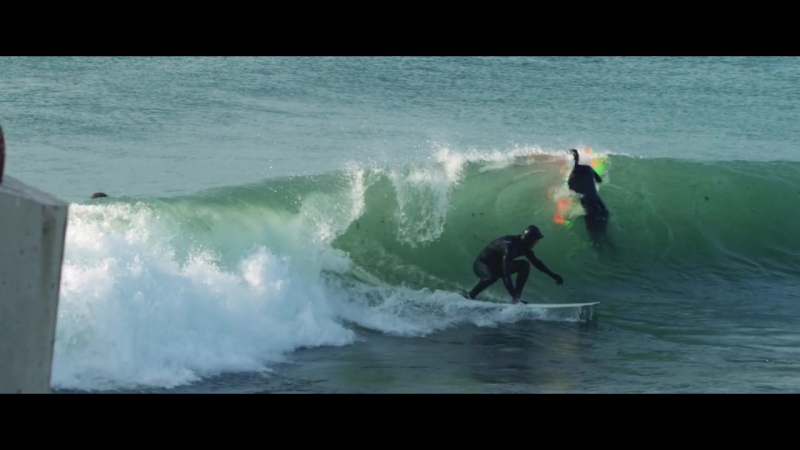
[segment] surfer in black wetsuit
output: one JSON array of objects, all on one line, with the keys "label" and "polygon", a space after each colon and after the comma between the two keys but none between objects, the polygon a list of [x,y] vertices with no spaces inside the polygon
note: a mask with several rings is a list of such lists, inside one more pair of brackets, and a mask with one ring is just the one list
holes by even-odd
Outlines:
[{"label": "surfer in black wetsuit", "polygon": [[600,239],[606,229],[609,212],[599,195],[595,183],[602,183],[603,180],[590,165],[579,165],[579,155],[577,149],[571,149],[570,152],[573,156],[574,160],[574,166],[568,180],[568,185],[570,189],[580,195],[580,201],[586,213],[584,219],[590,237],[595,245],[599,245]]},{"label": "surfer in black wetsuit", "polygon": [[[521,302],[520,297],[530,271],[530,264],[554,279],[558,285],[563,285],[563,278],[546,267],[544,263],[536,257],[532,249],[543,236],[541,232],[536,226],[530,225],[525,229],[521,235],[510,235],[499,237],[487,245],[474,261],[473,270],[480,280],[470,293],[463,292],[467,298],[474,299],[483,291],[501,278],[514,303]],[[513,273],[517,274],[517,284],[515,288],[510,277]],[[515,259],[524,256],[528,261]]]}]

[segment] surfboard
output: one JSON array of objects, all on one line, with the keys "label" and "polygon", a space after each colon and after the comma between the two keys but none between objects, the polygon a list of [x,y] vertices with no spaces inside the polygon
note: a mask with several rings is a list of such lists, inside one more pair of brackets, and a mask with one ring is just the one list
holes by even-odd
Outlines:
[{"label": "surfboard", "polygon": [[584,307],[595,306],[601,302],[589,302],[587,303],[572,303],[556,304],[552,304],[530,303],[523,304],[521,305],[531,307],[550,308],[580,308]]},{"label": "surfboard", "polygon": [[[495,307],[521,307],[537,309],[580,309],[597,306],[600,302],[574,303],[566,303],[560,304],[552,303],[548,304],[540,303],[527,303],[497,302],[480,302],[480,306]],[[472,301],[478,302],[476,299]]]},{"label": "surfboard", "polygon": [[[445,290],[459,295],[472,302],[478,307],[495,308],[524,307],[538,309],[550,309],[557,310],[592,307],[600,304],[600,302],[568,303],[519,303],[515,304],[511,302],[488,302],[475,299],[473,300],[468,298],[468,294],[465,290],[456,288],[450,288],[454,290]],[[376,286],[387,287],[388,285],[370,274],[360,267],[354,267],[350,272],[362,281]]]},{"label": "surfboard", "polygon": [[[523,300],[524,303],[517,303],[517,304],[510,302],[505,303],[485,302],[473,300],[482,304],[497,306],[520,306],[552,309],[575,308],[592,307],[601,303],[599,302],[571,303],[536,303],[526,302]],[[462,290],[458,290],[454,292],[468,299],[467,292]]]}]

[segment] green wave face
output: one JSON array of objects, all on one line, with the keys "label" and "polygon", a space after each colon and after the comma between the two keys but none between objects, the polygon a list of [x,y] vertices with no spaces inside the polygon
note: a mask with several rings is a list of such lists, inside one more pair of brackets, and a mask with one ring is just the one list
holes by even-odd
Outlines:
[{"label": "green wave face", "polygon": [[[199,248],[214,252],[223,263],[235,264],[257,244],[288,256],[301,266],[337,270],[345,263],[347,272],[363,280],[413,288],[449,289],[471,287],[475,280],[471,270],[473,258],[487,242],[500,235],[520,233],[527,224],[537,224],[546,236],[534,251],[549,267],[566,278],[600,288],[635,284],[644,288],[711,277],[734,280],[756,276],[795,276],[800,273],[800,241],[795,230],[800,218],[800,165],[795,163],[699,162],[591,154],[597,161],[589,161],[604,178],[599,191],[611,212],[608,235],[614,246],[600,253],[589,246],[577,198],[566,192],[565,181],[573,162],[564,154],[518,152],[511,156],[442,154],[427,165],[400,168],[372,167],[314,176],[279,179],[253,185],[212,190],[192,197],[126,201],[130,208],[148,209],[165,231],[159,236],[179,254],[187,255]],[[555,219],[559,199],[569,202],[564,224]],[[545,291],[552,289],[548,281],[534,281]]]}]

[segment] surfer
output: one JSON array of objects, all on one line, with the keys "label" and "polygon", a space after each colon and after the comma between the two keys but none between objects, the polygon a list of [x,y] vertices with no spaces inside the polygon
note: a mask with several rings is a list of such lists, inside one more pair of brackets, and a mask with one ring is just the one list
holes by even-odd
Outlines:
[{"label": "surfer", "polygon": [[571,149],[570,152],[573,156],[574,160],[574,166],[572,171],[569,176],[568,183],[570,190],[580,195],[580,201],[586,213],[584,218],[587,229],[593,242],[597,245],[601,236],[605,231],[609,216],[609,212],[599,195],[595,183],[602,183],[603,180],[590,165],[579,165],[579,155],[577,149]]},{"label": "surfer", "polygon": [[[491,242],[483,249],[474,262],[473,270],[480,280],[470,293],[463,292],[468,299],[474,299],[483,291],[502,278],[504,284],[512,298],[513,303],[521,302],[520,298],[530,271],[530,264],[554,279],[558,285],[563,285],[563,278],[546,267],[544,263],[536,257],[532,249],[544,236],[534,224],[525,228],[521,235],[509,235],[500,237]],[[512,283],[511,275],[517,273],[516,289]],[[516,259],[524,256],[528,261]]]}]

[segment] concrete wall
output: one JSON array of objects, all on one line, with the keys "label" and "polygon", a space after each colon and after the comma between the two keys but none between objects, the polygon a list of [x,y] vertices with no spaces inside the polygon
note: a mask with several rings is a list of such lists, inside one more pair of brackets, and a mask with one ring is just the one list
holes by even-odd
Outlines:
[{"label": "concrete wall", "polygon": [[0,279],[0,393],[49,393],[58,306],[58,302],[68,209],[68,204],[46,193],[30,187],[7,175],[0,174]]}]

